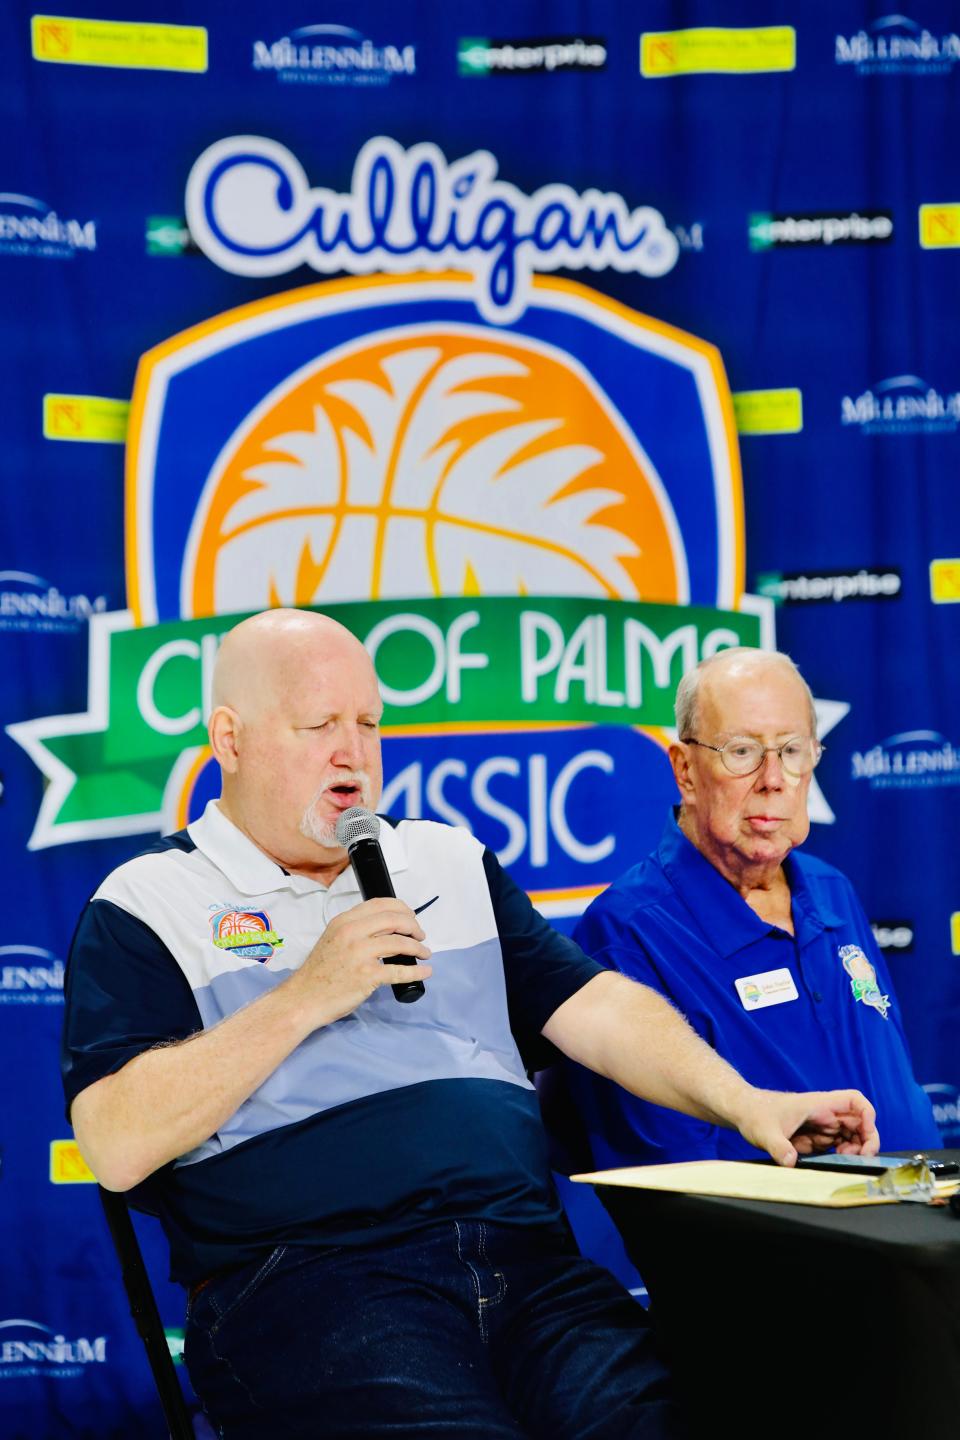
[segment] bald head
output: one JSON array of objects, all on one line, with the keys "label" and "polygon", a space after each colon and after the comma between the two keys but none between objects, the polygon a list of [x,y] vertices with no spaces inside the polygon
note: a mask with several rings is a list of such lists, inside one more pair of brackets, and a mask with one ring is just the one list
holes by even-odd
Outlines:
[{"label": "bald head", "polygon": [[683,677],[678,687],[675,702],[675,717],[677,733],[681,739],[695,734],[699,723],[701,699],[713,688],[713,683],[755,679],[774,672],[793,676],[805,695],[809,714],[810,734],[816,734],[816,716],[813,695],[792,659],[784,653],[740,646],[722,650],[703,660]]},{"label": "bald head", "polygon": [[324,615],[293,609],[277,608],[254,616],[238,624],[226,635],[219,648],[212,678],[212,707],[227,706],[248,721],[263,716],[285,703],[314,667],[347,661],[373,675],[373,665],[361,642],[340,623]]},{"label": "bald head", "polygon": [[223,776],[220,809],[264,851],[286,869],[328,881],[348,862],[336,839],[336,820],[352,804],[375,809],[382,787],[379,723],[383,707],[373,664],[361,642],[340,623],[317,613],[275,608],[239,623],[222,641],[215,666],[208,736]]}]

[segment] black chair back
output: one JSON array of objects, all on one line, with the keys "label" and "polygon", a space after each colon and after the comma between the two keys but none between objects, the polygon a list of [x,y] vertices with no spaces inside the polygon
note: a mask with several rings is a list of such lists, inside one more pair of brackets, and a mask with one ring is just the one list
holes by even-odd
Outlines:
[{"label": "black chair back", "polygon": [[196,1440],[193,1425],[168,1346],[163,1326],[125,1197],[98,1186],[99,1194],[121,1268],[122,1277],[131,1313],[144,1346],[172,1440]]},{"label": "black chair back", "polygon": [[536,1089],[541,1115],[548,1139],[548,1151],[550,1168],[563,1176],[592,1171],[596,1168],[594,1163],[587,1129],[572,1098],[562,1061],[535,1072],[532,1078]]}]

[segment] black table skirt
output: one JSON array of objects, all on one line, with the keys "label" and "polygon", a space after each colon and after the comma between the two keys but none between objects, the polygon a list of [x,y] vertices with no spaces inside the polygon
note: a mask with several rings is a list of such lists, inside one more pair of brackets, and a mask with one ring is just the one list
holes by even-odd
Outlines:
[{"label": "black table skirt", "polygon": [[[880,1440],[912,1440],[930,1429],[960,1439],[960,1221],[945,1208],[905,1204],[839,1210],[596,1187],[624,1237],[629,1255],[646,1283],[661,1348],[676,1373],[679,1394],[698,1436],[719,1425],[742,1437],[805,1434],[824,1440],[877,1426]],[[960,1160],[960,1150],[929,1153]]]}]

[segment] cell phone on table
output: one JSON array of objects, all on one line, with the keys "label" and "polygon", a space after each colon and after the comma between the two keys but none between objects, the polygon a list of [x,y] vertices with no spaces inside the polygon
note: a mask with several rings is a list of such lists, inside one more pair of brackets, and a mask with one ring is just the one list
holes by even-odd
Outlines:
[{"label": "cell phone on table", "polygon": [[[908,1156],[841,1154],[830,1154],[798,1157],[797,1167],[842,1172],[853,1172],[859,1175],[878,1175],[909,1162],[912,1157]],[[960,1175],[960,1162],[928,1159],[927,1164],[934,1180],[952,1178]]]},{"label": "cell phone on table", "polygon": [[932,1159],[928,1159],[927,1164],[932,1176],[935,1180],[944,1179],[952,1179],[960,1175],[960,1162]]}]

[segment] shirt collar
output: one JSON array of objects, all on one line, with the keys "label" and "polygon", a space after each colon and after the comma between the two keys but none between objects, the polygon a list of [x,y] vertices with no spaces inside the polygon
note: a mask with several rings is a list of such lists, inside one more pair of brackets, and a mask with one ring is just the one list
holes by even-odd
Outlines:
[{"label": "shirt collar", "polygon": [[803,945],[810,936],[821,933],[824,929],[839,929],[844,923],[844,918],[818,898],[810,881],[810,877],[800,862],[800,857],[790,854],[784,863],[785,874],[791,891],[793,912],[798,941]]},{"label": "shirt collar", "polygon": [[[348,866],[328,887],[310,877],[289,873],[267,855],[224,814],[216,800],[210,800],[202,817],[187,827],[188,833],[196,845],[242,895],[265,895],[284,888],[299,893],[330,890],[345,894],[359,891],[352,867]],[[381,820],[379,839],[388,871],[393,874],[406,869],[408,864],[405,845],[391,823]]]},{"label": "shirt collar", "polygon": [[[676,810],[668,818],[657,855],[668,878],[697,925],[717,952],[726,958],[762,938],[775,928],[758,916],[732,886],[679,828]],[[784,868],[791,895],[797,944],[802,946],[825,929],[836,928],[843,923],[841,917],[815,900],[806,876],[796,857],[788,855]]]},{"label": "shirt collar", "polygon": [[659,847],[658,856],[665,872],[694,921],[716,951],[726,958],[769,933],[771,926],[756,915],[731,885],[680,829],[674,811],[668,819]]}]

